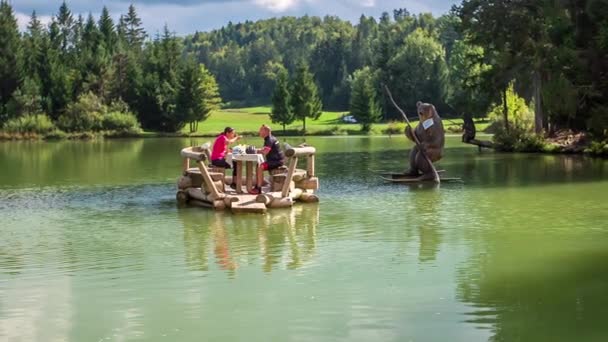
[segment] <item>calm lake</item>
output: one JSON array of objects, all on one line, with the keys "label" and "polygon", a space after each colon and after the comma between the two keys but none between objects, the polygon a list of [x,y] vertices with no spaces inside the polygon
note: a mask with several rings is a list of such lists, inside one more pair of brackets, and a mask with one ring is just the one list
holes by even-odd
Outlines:
[{"label": "calm lake", "polygon": [[[608,333],[608,161],[580,156],[483,153],[459,142],[459,137],[450,137],[444,159],[438,164],[451,177],[461,177],[464,182],[431,187],[384,184],[374,170],[404,171],[410,144],[402,137],[307,137],[305,142],[317,148],[317,173],[320,179],[319,204],[299,204],[291,210],[275,210],[266,215],[236,215],[197,208],[177,208],[175,182],[181,171],[180,148],[210,141],[204,138],[0,143],[0,340],[5,341],[510,341],[607,341]],[[243,143],[261,145],[260,138],[249,138]],[[280,138],[296,145],[305,138]]]}]

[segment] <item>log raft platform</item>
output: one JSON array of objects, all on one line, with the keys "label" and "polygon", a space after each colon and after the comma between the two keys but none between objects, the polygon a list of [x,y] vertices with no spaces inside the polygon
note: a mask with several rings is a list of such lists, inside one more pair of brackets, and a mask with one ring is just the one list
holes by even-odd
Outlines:
[{"label": "log raft platform", "polygon": [[[262,193],[258,195],[252,195],[244,191],[238,192],[227,185],[233,183],[232,176],[226,176],[225,169],[210,165],[210,152],[208,148],[196,146],[182,149],[180,153],[183,160],[182,175],[177,182],[178,190],[176,196],[178,203],[198,206],[218,210],[230,210],[234,213],[265,213],[270,208],[290,208],[296,201],[308,203],[320,201],[315,192],[319,187],[319,181],[315,174],[315,155],[316,151],[314,147],[291,147],[284,152],[288,162],[288,166],[272,170],[262,189]],[[306,169],[297,169],[299,159],[306,159]],[[234,183],[245,184],[247,180],[243,181]],[[196,163],[196,167],[192,167],[191,161]],[[248,171],[247,175],[250,180],[252,176]]]}]

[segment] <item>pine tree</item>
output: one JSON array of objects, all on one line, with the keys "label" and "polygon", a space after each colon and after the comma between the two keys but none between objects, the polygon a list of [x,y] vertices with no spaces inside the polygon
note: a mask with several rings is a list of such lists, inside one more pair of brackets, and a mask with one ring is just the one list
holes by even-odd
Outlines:
[{"label": "pine tree", "polygon": [[130,48],[134,48],[139,50],[142,48],[146,35],[145,30],[141,27],[142,23],[140,18],[138,17],[134,6],[131,4],[128,11],[127,15],[123,18],[125,26],[125,35],[127,43]]},{"label": "pine tree", "polygon": [[24,52],[23,57],[24,77],[28,77],[38,83],[39,83],[42,77],[41,73],[43,72],[44,56],[43,45],[44,33],[42,25],[38,19],[35,11],[33,11],[25,35],[23,48]]},{"label": "pine tree", "polygon": [[6,0],[1,0],[0,3],[0,124],[6,116],[3,108],[10,99],[14,91],[19,87],[21,79],[21,65],[20,61],[21,47],[20,37],[16,19],[11,6]]},{"label": "pine tree", "polygon": [[176,106],[176,120],[182,120],[189,123],[191,133],[197,132],[198,126],[198,122],[206,120],[212,110],[218,109],[221,101],[216,83],[214,78],[203,65],[199,65],[193,58],[189,58],[183,67],[180,74],[180,83]]},{"label": "pine tree", "polygon": [[320,117],[322,108],[322,103],[318,93],[318,89],[314,81],[313,76],[310,72],[308,66],[301,62],[297,67],[295,76],[292,82],[291,90],[291,103],[296,119],[299,119],[303,121],[303,133],[306,133],[306,118],[310,118],[314,121]]},{"label": "pine tree", "polygon": [[376,96],[376,92],[374,87],[373,74],[369,67],[365,67],[365,68],[358,70],[354,73],[354,79],[352,84],[352,88],[350,108],[350,112],[361,125],[363,132],[369,132],[371,128],[372,123],[378,122],[381,117],[381,110]]},{"label": "pine tree", "polygon": [[199,97],[200,93],[199,87],[200,89],[201,76],[200,69],[197,64],[193,59],[189,59],[181,71],[179,89],[177,96],[175,114],[173,118],[175,123],[175,131],[179,130],[186,122],[190,123],[190,133],[194,132],[194,123],[198,115],[202,110],[202,102]]},{"label": "pine tree", "polygon": [[73,38],[73,48],[75,52],[76,56],[76,60],[78,57],[79,52],[80,54],[80,50],[82,39],[82,35],[84,30],[85,20],[84,22],[84,18],[80,13],[74,25],[72,40]]},{"label": "pine tree", "polygon": [[175,84],[177,79],[178,67],[181,55],[181,48],[177,38],[169,30],[166,24],[163,29],[163,34],[160,41],[161,53],[161,63],[162,67],[159,71],[169,83]]},{"label": "pine tree", "polygon": [[285,135],[285,126],[292,123],[295,119],[293,111],[290,103],[289,84],[288,75],[286,70],[281,70],[278,75],[277,81],[272,98],[272,110],[270,116],[272,122],[275,123],[281,124],[283,128],[283,132]]},{"label": "pine tree", "polygon": [[125,53],[121,55],[120,62],[115,64],[120,69],[115,71],[114,78],[125,77],[121,80],[113,82],[114,89],[114,97],[125,101],[133,111],[137,112],[139,108],[141,94],[142,90],[143,82],[142,61],[137,58],[134,53]]},{"label": "pine tree", "polygon": [[[373,45],[373,50],[372,64],[378,73],[379,82],[390,86],[390,72],[388,66],[390,60],[394,49],[396,47],[393,43],[390,18],[387,12],[383,12],[378,25],[377,36]],[[389,104],[383,96],[382,105],[385,113],[388,114]]]},{"label": "pine tree", "polygon": [[106,52],[110,55],[112,55],[114,51],[116,42],[116,33],[114,30],[114,24],[112,19],[107,8],[104,5],[98,24],[99,30],[101,37],[102,43]]},{"label": "pine tree", "polygon": [[202,100],[202,106],[201,111],[196,118],[194,131],[198,131],[198,122],[206,120],[212,111],[219,109],[222,100],[220,96],[218,85],[214,76],[202,63],[200,66],[201,80],[199,89],[200,93],[200,97]]},{"label": "pine tree", "polygon": [[74,82],[75,93],[80,94],[92,92],[100,98],[107,100],[110,89],[109,81],[111,72],[110,63],[110,55],[106,47],[105,37],[98,28],[92,15],[89,13],[86,23],[83,28],[82,39],[79,57],[77,61],[77,78]]},{"label": "pine tree", "polygon": [[94,53],[96,52],[99,45],[100,45],[101,35],[95,22],[93,15],[90,12],[83,30],[82,37],[82,50],[85,50]]},{"label": "pine tree", "polygon": [[61,63],[59,56],[55,54],[54,56],[50,58],[49,71],[50,86],[47,99],[48,103],[48,111],[52,119],[57,119],[73,99],[73,82],[69,76],[69,71],[67,67]]},{"label": "pine tree", "polygon": [[116,24],[117,45],[117,49],[122,51],[126,50],[127,44],[126,36],[126,32],[127,28],[126,27],[125,17],[126,16],[122,15],[119,18],[117,26]]},{"label": "pine tree", "polygon": [[74,21],[73,16],[67,5],[65,1],[63,1],[60,7],[59,12],[55,18],[54,17],[54,22],[57,26],[58,33],[57,40],[59,44],[59,47],[64,57],[67,55],[72,46],[70,45],[73,41],[73,31]]},{"label": "pine tree", "polygon": [[149,129],[154,129],[162,131],[174,131],[180,128],[176,124],[181,120],[176,120],[181,114],[176,112],[176,99],[179,91],[180,81],[180,66],[182,68],[181,49],[177,39],[169,31],[167,27],[165,27],[163,36],[155,39],[145,50],[143,56],[144,63],[142,73],[142,85],[138,101],[137,111],[143,127]]}]

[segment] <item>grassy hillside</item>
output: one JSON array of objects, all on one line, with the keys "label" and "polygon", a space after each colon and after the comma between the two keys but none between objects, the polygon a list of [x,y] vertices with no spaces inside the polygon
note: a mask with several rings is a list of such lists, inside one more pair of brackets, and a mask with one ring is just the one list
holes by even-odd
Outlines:
[{"label": "grassy hillside", "polygon": [[[250,135],[257,134],[259,127],[263,124],[269,124],[277,135],[283,134],[281,125],[272,123],[269,117],[270,107],[247,107],[249,108],[225,109],[213,112],[207,120],[199,123],[198,131],[193,134],[198,135],[212,135],[219,134],[227,126],[233,127],[240,134]],[[353,135],[362,134],[360,131],[360,125],[356,124],[342,122],[341,117],[348,113],[342,112],[330,112],[324,111],[318,120],[306,120],[307,135]],[[374,124],[372,130],[371,134],[402,134],[406,125],[402,122],[392,122],[388,123]],[[451,119],[449,120],[444,120],[444,125],[449,132],[458,133],[463,121],[459,119]],[[286,135],[297,135],[302,134],[302,121],[296,121],[286,127]],[[476,130],[481,131],[487,127],[488,123],[478,122]],[[189,133],[187,126],[182,132]],[[415,125],[415,121],[411,122]]]}]

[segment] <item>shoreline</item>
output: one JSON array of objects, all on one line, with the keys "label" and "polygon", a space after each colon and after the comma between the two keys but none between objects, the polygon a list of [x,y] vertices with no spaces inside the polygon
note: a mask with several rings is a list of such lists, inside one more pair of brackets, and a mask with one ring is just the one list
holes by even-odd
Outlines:
[{"label": "shoreline", "polygon": [[[66,133],[60,136],[50,135],[50,136],[33,133],[19,134],[0,132],[0,143],[6,142],[25,141],[88,141],[104,139],[112,140],[117,139],[184,138],[214,138],[218,134],[210,133],[174,133],[152,132],[132,133],[110,132],[102,132]],[[608,142],[595,141],[591,141],[584,143],[577,141],[570,143],[561,141],[554,138],[544,138],[544,148],[529,150],[523,150],[501,151],[495,148],[490,148],[493,152],[502,153],[534,153],[552,155],[562,154],[579,155],[584,155],[604,158],[608,158]],[[309,134],[285,134],[284,136],[280,130],[275,132],[276,137],[389,137],[400,134],[375,133],[365,134],[354,131],[346,131],[347,134],[330,134],[326,131],[307,133]],[[254,132],[243,132],[241,135],[245,137],[254,137],[258,135]],[[453,137],[457,137],[461,134],[455,133],[447,133],[446,136]],[[482,134],[484,138],[491,138],[493,134]],[[472,145],[463,141],[462,145]],[[287,133],[294,133],[291,130]]]}]

